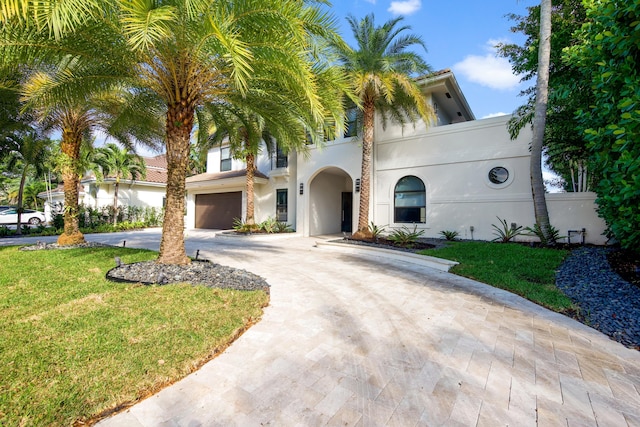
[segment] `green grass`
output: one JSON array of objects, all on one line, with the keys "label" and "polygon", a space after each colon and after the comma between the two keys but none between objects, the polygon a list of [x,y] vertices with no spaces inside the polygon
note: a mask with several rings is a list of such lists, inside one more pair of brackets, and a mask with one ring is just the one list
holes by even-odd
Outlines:
[{"label": "green grass", "polygon": [[461,276],[467,277],[514,293],[555,311],[562,312],[574,308],[570,299],[555,286],[555,278],[556,272],[569,251],[565,250],[529,247],[513,243],[469,242],[450,242],[446,248],[425,250],[420,252],[422,254],[456,261],[461,263],[453,267],[450,271]]},{"label": "green grass", "polygon": [[237,334],[262,315],[262,309],[268,302],[268,295],[261,291],[247,292],[204,288],[187,285],[145,286],[106,281],[105,272],[114,265],[114,256],[118,255],[126,263],[153,259],[158,255],[152,251],[118,248],[100,248],[48,251],[18,251],[15,246],[0,249],[0,425],[72,425],[75,421],[89,419],[104,411],[136,400],[188,374],[233,340]]}]

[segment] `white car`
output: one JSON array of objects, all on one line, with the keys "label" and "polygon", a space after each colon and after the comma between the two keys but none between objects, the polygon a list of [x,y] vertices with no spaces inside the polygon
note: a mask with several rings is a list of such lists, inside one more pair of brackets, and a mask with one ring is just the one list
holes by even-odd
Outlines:
[{"label": "white car", "polygon": [[[43,212],[28,209],[24,209],[21,218],[21,224],[39,225],[46,222],[46,218]],[[10,208],[8,209],[0,210],[0,224],[4,225],[17,224],[18,217],[16,208]]]}]

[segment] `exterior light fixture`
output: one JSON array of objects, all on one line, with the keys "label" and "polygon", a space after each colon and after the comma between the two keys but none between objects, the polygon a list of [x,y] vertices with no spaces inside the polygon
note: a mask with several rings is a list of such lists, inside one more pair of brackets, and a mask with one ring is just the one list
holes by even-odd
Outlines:
[{"label": "exterior light fixture", "polygon": [[302,183],[300,183],[299,188],[299,194],[302,195],[303,195],[304,191],[304,184]]},{"label": "exterior light fixture", "polygon": [[355,180],[355,190],[356,192],[360,192],[361,185],[361,181],[359,177],[358,179]]}]

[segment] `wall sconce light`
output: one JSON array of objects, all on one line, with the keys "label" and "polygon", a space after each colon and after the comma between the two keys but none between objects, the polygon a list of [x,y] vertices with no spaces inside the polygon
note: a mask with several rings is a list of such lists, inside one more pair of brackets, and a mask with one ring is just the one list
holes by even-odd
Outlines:
[{"label": "wall sconce light", "polygon": [[361,185],[361,181],[359,178],[355,180],[355,190],[356,192],[360,192]]},{"label": "wall sconce light", "polygon": [[303,195],[304,191],[304,184],[302,183],[300,183],[299,188],[299,194],[302,195]]}]

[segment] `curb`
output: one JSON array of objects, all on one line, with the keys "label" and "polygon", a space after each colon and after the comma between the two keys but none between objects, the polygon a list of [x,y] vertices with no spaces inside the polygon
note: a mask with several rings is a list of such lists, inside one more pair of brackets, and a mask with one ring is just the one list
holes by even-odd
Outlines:
[{"label": "curb", "polygon": [[316,241],[315,246],[319,248],[325,248],[336,249],[344,253],[359,254],[365,254],[383,257],[387,259],[391,259],[428,267],[443,271],[448,272],[450,268],[458,264],[458,262],[443,259],[424,255],[387,249],[365,246],[352,245],[340,243],[336,243],[327,241]]}]

